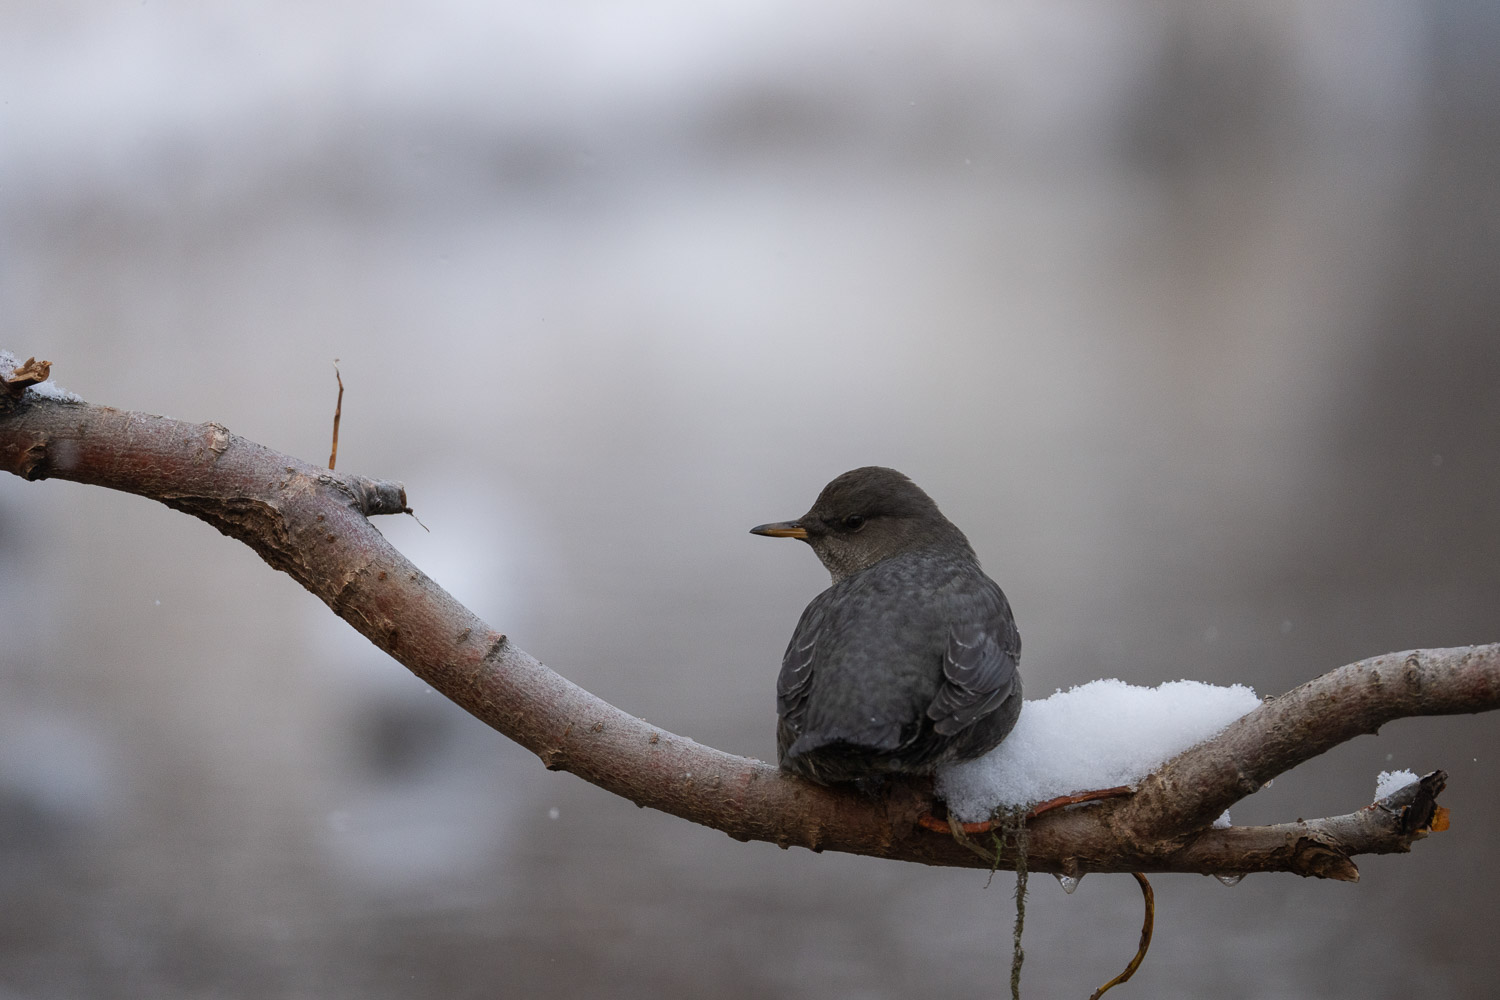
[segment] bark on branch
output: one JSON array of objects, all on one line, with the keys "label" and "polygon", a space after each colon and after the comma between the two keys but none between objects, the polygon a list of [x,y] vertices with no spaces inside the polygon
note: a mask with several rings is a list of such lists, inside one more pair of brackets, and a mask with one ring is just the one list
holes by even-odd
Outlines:
[{"label": "bark on branch", "polygon": [[[59,478],[145,496],[202,519],[254,549],[270,566],[286,572],[374,643],[470,713],[536,754],[549,769],[564,770],[631,800],[725,832],[734,838],[941,865],[976,867],[986,864],[951,838],[917,828],[914,820],[932,805],[924,782],[898,786],[879,802],[788,776],[767,763],[723,753],[632,717],[549,670],[470,612],[390,546],[366,518],[408,509],[402,486],[322,469],[240,438],[216,423],[198,424],[40,396],[22,384],[0,380],[0,467],[27,480]],[[1349,815],[1267,827],[1208,828],[1214,817],[1279,773],[1396,717],[1483,712],[1500,707],[1500,645],[1389,654],[1341,667],[1259,707],[1214,739],[1182,754],[1142,782],[1135,796],[1050,812],[1029,827],[1029,869],[1075,875],[1094,871],[1289,872],[1348,880],[1357,878],[1353,855],[1405,851],[1432,826],[1442,772]]]}]

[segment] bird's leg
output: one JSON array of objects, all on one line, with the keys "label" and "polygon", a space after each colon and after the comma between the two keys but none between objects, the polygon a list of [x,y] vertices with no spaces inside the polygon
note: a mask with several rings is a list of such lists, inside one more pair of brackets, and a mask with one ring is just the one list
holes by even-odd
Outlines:
[{"label": "bird's leg", "polygon": [[[1033,819],[1042,814],[1057,808],[1087,802],[1130,795],[1135,790],[1130,786],[1116,786],[1110,788],[1088,791],[1057,797],[1034,805],[1026,813],[1026,820]],[[929,811],[918,818],[918,825],[934,832],[948,833],[956,831],[969,835],[991,832],[996,829],[997,821],[993,819],[972,823],[960,823],[950,814],[946,820],[939,819]]]},{"label": "bird's leg", "polygon": [[[998,866],[999,858],[999,853],[987,850],[970,837],[967,827],[985,826],[987,829],[974,832],[988,832],[988,824],[961,824],[951,812],[948,817],[948,830],[955,841],[975,854],[992,866]],[[926,814],[922,819],[929,819],[931,814]]]}]

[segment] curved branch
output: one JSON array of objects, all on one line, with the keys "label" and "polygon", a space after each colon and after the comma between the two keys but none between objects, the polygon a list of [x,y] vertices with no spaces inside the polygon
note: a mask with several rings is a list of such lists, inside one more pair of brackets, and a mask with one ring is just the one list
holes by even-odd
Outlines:
[{"label": "curved branch", "polygon": [[1388,653],[1340,667],[1264,703],[1223,730],[1214,740],[1178,757],[1142,781],[1135,796],[1119,806],[1114,821],[1135,836],[1150,839],[1173,836],[1204,827],[1236,801],[1258,790],[1270,779],[1356,736],[1376,733],[1386,722],[1405,717],[1475,713],[1500,708],[1500,673],[1496,645]]},{"label": "curved branch", "polygon": [[[378,646],[470,713],[539,756],[548,769],[566,770],[630,800],[721,830],[732,837],[950,866],[981,866],[985,863],[952,839],[918,830],[914,820],[932,804],[925,781],[897,785],[878,803],[846,789],[818,786],[784,774],[769,764],[717,751],[632,717],[551,671],[474,615],[391,547],[366,517],[407,509],[401,486],[324,470],[238,437],[216,423],[194,424],[0,387],[0,468],[29,480],[60,478],[145,496],[205,520],[292,577]],[[1400,716],[1484,711],[1500,707],[1500,645],[1388,655],[1339,669],[1253,711],[1214,740],[1188,751],[1145,780],[1135,797],[1052,812],[1037,819],[1029,832],[1029,868],[1076,875],[1088,871],[1293,872],[1339,878],[1356,878],[1350,854],[1406,850],[1426,830],[1388,821],[1389,808],[1285,827],[1204,829],[1214,816],[1274,775],[1343,741]]]}]

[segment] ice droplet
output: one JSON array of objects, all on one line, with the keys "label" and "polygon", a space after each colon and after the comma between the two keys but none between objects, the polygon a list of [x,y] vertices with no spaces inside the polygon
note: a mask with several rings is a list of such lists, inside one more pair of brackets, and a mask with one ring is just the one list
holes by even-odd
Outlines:
[{"label": "ice droplet", "polygon": [[548,809],[548,818],[553,821],[560,819],[560,809],[555,806]]},{"label": "ice droplet", "polygon": [[1077,888],[1083,876],[1072,876],[1060,874],[1055,875],[1065,893],[1072,894]]},{"label": "ice droplet", "polygon": [[1244,873],[1237,873],[1235,874],[1216,874],[1212,876],[1222,884],[1228,886],[1233,886],[1238,884],[1245,877]]}]

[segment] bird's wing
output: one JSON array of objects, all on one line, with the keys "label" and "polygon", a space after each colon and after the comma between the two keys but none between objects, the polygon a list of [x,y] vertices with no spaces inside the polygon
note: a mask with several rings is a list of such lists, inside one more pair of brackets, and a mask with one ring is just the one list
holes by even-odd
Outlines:
[{"label": "bird's wing", "polygon": [[1002,596],[998,607],[978,621],[961,621],[950,624],[943,664],[943,681],[926,713],[934,722],[935,732],[946,736],[960,732],[999,707],[1017,688],[1017,665],[1020,649],[1019,635]]},{"label": "bird's wing", "polygon": [[804,609],[786,649],[777,682],[777,712],[782,722],[800,733],[804,726],[807,706],[820,653],[820,638],[827,629],[830,610],[837,610],[831,589],[816,596]]},{"label": "bird's wing", "polygon": [[799,717],[811,686],[819,628],[818,622],[810,621],[811,615],[804,614],[784,654],[782,665],[777,682],[777,704],[778,716],[784,720],[794,720]]}]

